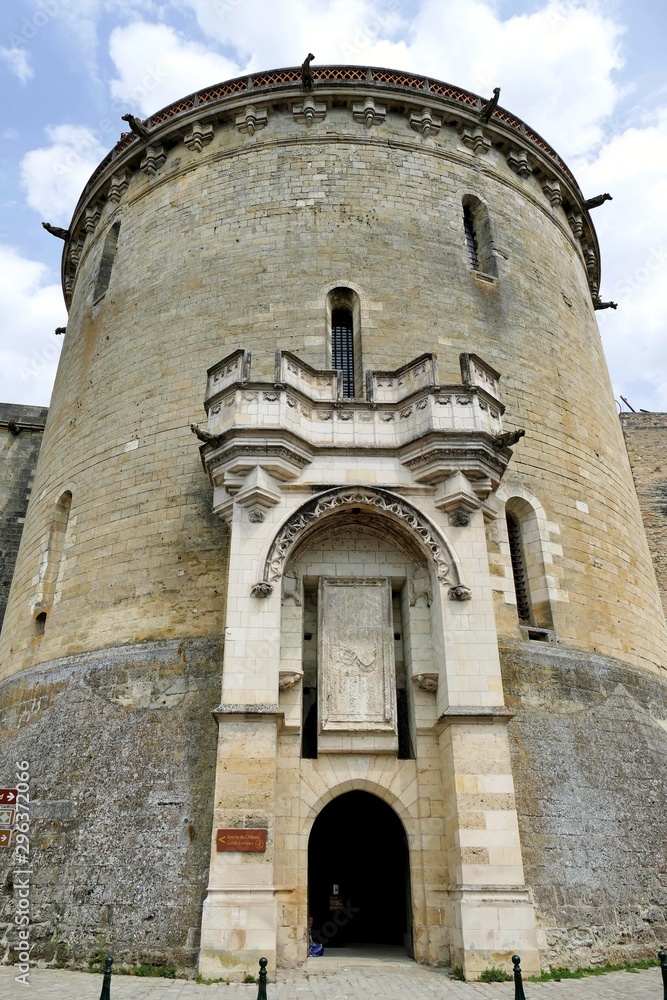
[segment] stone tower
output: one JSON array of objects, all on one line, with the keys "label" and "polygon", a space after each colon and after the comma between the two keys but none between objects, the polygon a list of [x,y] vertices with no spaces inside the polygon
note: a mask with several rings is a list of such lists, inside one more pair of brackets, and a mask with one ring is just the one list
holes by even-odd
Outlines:
[{"label": "stone tower", "polygon": [[274,71],[233,80],[183,98],[127,132],[90,178],[67,231],[62,270],[69,322],[0,642],[4,768],[29,760],[33,811],[33,906],[42,955],[59,935],[76,960],[109,943],[119,959],[196,964],[205,976],[243,975],[265,953],[273,967],[305,961],[308,919],[328,949],[345,943],[394,944],[423,962],[460,965],[469,977],[519,951],[525,968],[643,954],[665,927],[664,790],[655,773],[666,743],[665,622],[594,317],[599,281],[598,245],[587,205],[573,176],[548,143],[512,114],[452,85],[390,70],[342,66]]}]

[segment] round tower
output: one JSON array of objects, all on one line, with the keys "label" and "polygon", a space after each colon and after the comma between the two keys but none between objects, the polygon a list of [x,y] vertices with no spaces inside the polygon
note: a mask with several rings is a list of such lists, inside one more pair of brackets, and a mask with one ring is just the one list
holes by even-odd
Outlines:
[{"label": "round tower", "polygon": [[[461,965],[469,977],[519,951],[527,971],[553,960],[578,962],[640,954],[656,928],[658,850],[650,833],[666,807],[645,766],[665,749],[667,631],[597,329],[599,253],[589,207],[568,168],[544,139],[503,108],[449,84],[382,68],[319,67],[272,71],[219,84],[178,101],[126,132],[89,180],[66,233],[62,270],[69,322],[0,642],[6,761],[29,760],[35,811],[33,895],[45,956],[59,933],[77,961],[108,942],[125,961],[173,961],[212,977],[253,971],[260,954],[274,966],[304,962],[309,919],[326,948],[354,942],[392,944],[425,963]],[[374,875],[357,861],[376,851],[382,864]],[[385,899],[381,871],[398,873]]]}]

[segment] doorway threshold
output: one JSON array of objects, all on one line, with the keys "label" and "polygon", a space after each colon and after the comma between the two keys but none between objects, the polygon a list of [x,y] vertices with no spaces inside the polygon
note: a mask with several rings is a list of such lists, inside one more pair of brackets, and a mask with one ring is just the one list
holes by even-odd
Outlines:
[{"label": "doorway threshold", "polygon": [[333,968],[350,968],[366,966],[393,964],[414,965],[414,960],[409,957],[404,946],[396,945],[355,944],[336,948],[329,948],[325,946],[324,955],[320,957],[309,957],[306,962],[306,968],[310,971],[327,971]]}]

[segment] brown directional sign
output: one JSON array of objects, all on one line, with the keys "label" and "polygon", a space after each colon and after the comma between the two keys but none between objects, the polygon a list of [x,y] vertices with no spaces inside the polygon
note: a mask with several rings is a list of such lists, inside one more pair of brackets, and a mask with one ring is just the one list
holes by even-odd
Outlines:
[{"label": "brown directional sign", "polygon": [[11,830],[5,829],[0,828],[0,848],[7,848],[10,846],[11,838]]},{"label": "brown directional sign", "polygon": [[17,789],[4,789],[0,788],[0,805],[8,805],[15,806],[17,799]]},{"label": "brown directional sign", "polygon": [[218,852],[230,851],[243,852],[266,852],[267,829],[217,829],[216,847]]}]

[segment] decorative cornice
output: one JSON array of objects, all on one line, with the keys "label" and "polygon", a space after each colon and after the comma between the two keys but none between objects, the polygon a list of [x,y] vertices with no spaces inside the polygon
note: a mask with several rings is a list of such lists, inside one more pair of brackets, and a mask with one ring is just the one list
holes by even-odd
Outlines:
[{"label": "decorative cornice", "polygon": [[[571,172],[549,144],[519,118],[497,105],[481,130],[479,114],[485,103],[480,96],[450,84],[417,75],[381,68],[337,65],[313,67],[314,91],[305,98],[301,86],[301,67],[279,69],[229,80],[193,93],[158,111],[143,123],[150,137],[150,145],[132,131],[122,133],[120,139],[95,170],[84,189],[72,219],[71,235],[79,239],[85,223],[85,211],[94,201],[118,200],[127,185],[127,172],[141,168],[151,175],[159,171],[170,148],[185,140],[191,149],[200,150],[210,139],[212,124],[237,126],[237,118],[256,115],[255,129],[264,124],[264,110],[254,110],[259,102],[265,107],[272,101],[294,98],[298,103],[293,105],[296,117],[308,126],[324,117],[333,101],[339,101],[345,91],[353,114],[359,116],[363,107],[365,124],[377,125],[390,100],[393,108],[401,107],[406,116],[406,126],[432,136],[444,123],[462,130],[463,139],[478,153],[496,145],[507,157],[510,167],[523,179],[531,169],[540,182],[549,177],[549,199],[558,200],[551,178],[560,184],[562,203],[567,212],[580,212],[583,222],[583,241],[595,250],[595,273],[591,278],[592,291],[599,287],[599,255],[597,239],[583,196]],[[63,282],[68,300],[74,283],[66,252],[63,256]],[[369,137],[359,135],[359,141],[369,141]]]}]

